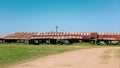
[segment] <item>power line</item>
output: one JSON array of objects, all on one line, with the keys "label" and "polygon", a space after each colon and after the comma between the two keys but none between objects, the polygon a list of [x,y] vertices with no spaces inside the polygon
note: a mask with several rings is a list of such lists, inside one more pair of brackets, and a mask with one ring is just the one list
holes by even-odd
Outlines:
[{"label": "power line", "polygon": [[60,27],[59,26],[59,30],[61,30],[63,32],[67,32],[67,31]]},{"label": "power line", "polygon": [[58,29],[63,32],[67,32],[67,31],[58,26],[55,26],[56,33],[57,31],[58,33]]}]

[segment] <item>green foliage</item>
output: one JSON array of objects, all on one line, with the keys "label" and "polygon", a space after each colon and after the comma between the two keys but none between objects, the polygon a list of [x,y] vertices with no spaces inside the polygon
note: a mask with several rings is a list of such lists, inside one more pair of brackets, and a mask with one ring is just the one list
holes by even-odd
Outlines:
[{"label": "green foliage", "polygon": [[84,43],[75,43],[72,45],[81,45],[81,46],[85,45],[86,46],[91,45],[93,44],[82,42]]},{"label": "green foliage", "polygon": [[97,45],[103,46],[107,46],[107,44],[103,42],[102,42]]}]

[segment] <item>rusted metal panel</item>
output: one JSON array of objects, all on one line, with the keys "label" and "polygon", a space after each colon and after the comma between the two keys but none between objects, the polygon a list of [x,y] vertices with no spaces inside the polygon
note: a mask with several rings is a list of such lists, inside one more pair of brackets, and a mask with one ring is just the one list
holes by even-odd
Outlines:
[{"label": "rusted metal panel", "polygon": [[107,39],[110,40],[108,39],[112,40],[110,39],[116,40],[120,40],[120,34],[118,33],[103,33],[105,34],[100,34],[99,37],[99,39],[103,39],[102,40]]},{"label": "rusted metal panel", "polygon": [[90,36],[93,37],[98,37],[98,33],[96,32],[91,32]]},{"label": "rusted metal panel", "polygon": [[10,34],[4,37],[4,38],[8,39],[12,38],[10,39],[43,39],[47,38],[54,39],[90,39],[90,37],[99,37],[97,38],[102,40],[107,39],[111,39],[120,40],[120,33],[103,33],[91,32],[93,33],[85,32],[15,32],[17,33]]}]

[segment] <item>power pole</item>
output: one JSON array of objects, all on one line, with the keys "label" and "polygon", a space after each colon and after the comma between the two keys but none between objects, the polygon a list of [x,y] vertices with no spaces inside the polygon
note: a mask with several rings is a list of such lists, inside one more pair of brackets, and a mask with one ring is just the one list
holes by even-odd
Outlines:
[{"label": "power pole", "polygon": [[[56,26],[56,34],[58,31],[58,26]],[[58,39],[56,39],[56,44],[58,44]]]},{"label": "power pole", "polygon": [[56,32],[58,32],[58,26],[56,26]]}]

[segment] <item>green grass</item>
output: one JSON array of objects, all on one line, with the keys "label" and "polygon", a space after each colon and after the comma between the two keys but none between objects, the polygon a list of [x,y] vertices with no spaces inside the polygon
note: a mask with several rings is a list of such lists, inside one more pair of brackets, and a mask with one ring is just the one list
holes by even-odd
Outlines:
[{"label": "green grass", "polygon": [[39,57],[47,56],[47,55],[59,53],[73,50],[82,49],[89,48],[93,48],[93,46],[91,47],[81,46],[77,46],[63,45],[59,46],[61,45],[34,45],[20,44],[0,44],[0,68],[5,68],[9,66],[10,65],[12,65],[18,63],[25,62],[29,60],[32,60]]}]

